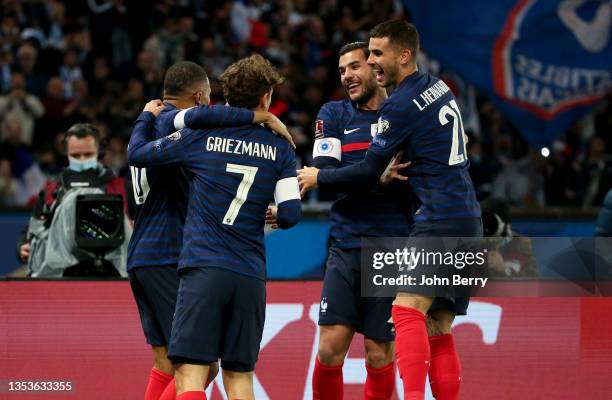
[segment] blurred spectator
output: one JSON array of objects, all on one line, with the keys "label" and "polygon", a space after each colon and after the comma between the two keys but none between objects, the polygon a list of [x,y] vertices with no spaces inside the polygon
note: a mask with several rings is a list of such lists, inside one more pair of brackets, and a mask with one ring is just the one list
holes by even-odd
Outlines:
[{"label": "blurred spectator", "polygon": [[[27,145],[31,145],[32,143],[35,119],[41,117],[45,110],[43,105],[37,97],[27,92],[24,75],[19,72],[14,72],[11,77],[11,86],[10,90],[6,95],[0,96],[0,123],[12,116],[21,120],[20,137],[20,143]],[[2,139],[6,139],[3,134]]]},{"label": "blurred spectator", "polygon": [[11,83],[14,59],[13,54],[9,51],[4,49],[0,49],[0,93],[4,93],[8,92],[11,87]]},{"label": "blurred spectator", "polygon": [[[310,164],[316,114],[323,103],[343,98],[345,94],[338,83],[337,52],[344,43],[368,39],[368,32],[376,22],[408,15],[401,0],[365,0],[354,2],[343,0],[248,0],[192,1],[156,0],[146,7],[132,0],[93,0],[69,2],[65,0],[26,1],[4,0],[0,15],[0,127],[9,115],[21,114],[21,128],[8,124],[1,134],[21,132],[21,150],[37,160],[45,175],[54,176],[62,164],[61,136],[69,126],[78,122],[102,123],[108,129],[109,153],[103,160],[118,172],[123,159],[119,147],[129,134],[134,119],[145,100],[160,97],[165,69],[172,63],[185,59],[204,64],[211,78],[211,102],[224,103],[216,78],[233,61],[254,52],[263,54],[276,64],[287,80],[275,92],[271,110],[287,123],[295,137],[299,165]],[[564,206],[598,207],[610,186],[612,155],[612,94],[599,107],[558,137],[547,159],[532,151],[519,132],[495,107],[460,76],[426,54],[425,48],[418,56],[419,68],[441,77],[456,95],[461,110],[464,129],[469,136],[468,155],[471,161],[470,171],[480,200],[492,194],[504,196],[516,207]],[[1,193],[9,193],[16,186],[3,179]],[[8,159],[3,155],[4,172],[15,178]]]},{"label": "blurred spectator", "polygon": [[604,140],[598,137],[594,137],[590,142],[589,156],[586,163],[584,171],[585,174],[584,179],[586,186],[583,203],[582,204],[584,207],[601,205],[606,194],[612,186],[612,162],[606,155],[606,148]]},{"label": "blurred spectator", "polygon": [[0,146],[0,159],[9,162],[8,168],[4,166],[3,176],[5,185],[8,181],[8,186],[4,189],[9,191],[5,200],[5,205],[18,206],[24,206],[28,204],[30,199],[41,189],[45,182],[45,177],[41,170],[35,163],[27,147],[22,141],[22,121],[17,115],[10,115],[3,120],[1,128],[3,140]]},{"label": "blurred spectator", "polygon": [[544,205],[544,182],[543,171],[545,164],[544,159],[536,152],[532,150],[527,156],[516,160],[505,158],[503,169],[495,179],[493,183],[493,196],[504,198],[513,206],[523,206],[538,207]]},{"label": "blurred spectator", "polygon": [[511,212],[508,202],[501,198],[491,197],[481,203],[484,236],[489,250],[487,254],[488,275],[495,277],[535,277],[539,276],[537,264],[532,245],[531,239],[513,231]]},{"label": "blurred spectator", "polygon": [[43,96],[45,92],[45,89],[48,77],[44,74],[36,70],[38,55],[38,50],[32,43],[26,42],[21,45],[17,51],[17,64],[18,66],[25,76],[27,91],[39,97]]},{"label": "blurred spectator", "polygon": [[62,80],[64,84],[64,99],[72,99],[74,93],[74,89],[73,85],[75,81],[82,80],[83,78],[83,74],[81,68],[78,64],[78,60],[76,51],[70,50],[65,53],[62,65],[59,70],[59,75]]},{"label": "blurred spectator", "polygon": [[107,141],[103,162],[103,164],[114,172],[118,176],[122,176],[126,175],[127,163],[127,141],[117,136],[112,136]]},{"label": "blurred spectator", "polygon": [[10,162],[9,160],[0,156],[0,206],[9,207],[14,205],[14,201],[16,189],[16,180],[13,178],[12,173]]},{"label": "blurred spectator", "polygon": [[212,37],[206,37],[201,40],[201,54],[197,61],[204,66],[207,71],[208,77],[217,79],[231,62],[231,58],[219,51]]},{"label": "blurred spectator", "polygon": [[41,125],[37,131],[36,140],[37,144],[49,142],[57,133],[67,129],[70,123],[66,119],[68,114],[67,111],[70,101],[64,98],[64,84],[60,77],[56,76],[50,78],[47,84],[47,92],[42,101],[45,111],[44,115],[41,121]]},{"label": "blurred spectator", "polygon": [[150,52],[143,50],[138,54],[136,66],[133,76],[135,79],[139,79],[143,84],[145,97],[148,99],[160,97],[163,80],[163,71],[160,65],[154,62],[153,56]]},{"label": "blurred spectator", "polygon": [[607,194],[603,202],[602,208],[599,214],[597,221],[595,236],[612,237],[612,189],[610,189]]}]

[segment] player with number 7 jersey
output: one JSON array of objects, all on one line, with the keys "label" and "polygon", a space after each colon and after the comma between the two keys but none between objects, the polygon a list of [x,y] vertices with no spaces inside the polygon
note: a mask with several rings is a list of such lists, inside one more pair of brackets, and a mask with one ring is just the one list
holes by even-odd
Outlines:
[{"label": "player with number 7 jersey", "polygon": [[[229,398],[253,399],[253,372],[258,356],[265,317],[265,293],[266,265],[264,239],[265,215],[271,201],[277,203],[277,226],[288,229],[299,221],[301,214],[300,196],[296,175],[296,158],[290,143],[263,126],[244,125],[240,127],[196,130],[183,129],[157,140],[147,141],[155,118],[151,112],[144,111],[135,123],[128,151],[128,163],[136,168],[168,164],[181,165],[193,175],[184,232],[183,248],[179,260],[180,283],[168,354],[177,367],[176,379],[179,399],[204,399],[201,376],[207,376],[210,365],[220,358],[225,386]],[[268,111],[274,87],[282,78],[270,63],[258,54],[231,64],[220,78],[225,98],[230,105],[258,111]]]}]

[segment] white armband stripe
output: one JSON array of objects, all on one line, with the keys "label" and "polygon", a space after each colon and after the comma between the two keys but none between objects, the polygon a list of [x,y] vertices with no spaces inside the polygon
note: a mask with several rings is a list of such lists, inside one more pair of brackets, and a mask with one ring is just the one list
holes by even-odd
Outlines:
[{"label": "white armband stripe", "polygon": [[184,121],[187,110],[182,110],[178,113],[177,113],[174,119],[174,128],[178,130],[184,128],[185,126],[185,121]]},{"label": "white armband stripe", "polygon": [[329,137],[330,138],[316,139],[315,142],[313,152],[313,158],[321,156],[333,157],[339,161],[341,161],[342,154],[341,143],[340,139]]},{"label": "white armband stripe", "polygon": [[301,199],[298,181],[296,177],[288,177],[277,181],[274,194],[275,201],[277,205],[283,202],[296,199],[299,200]]},{"label": "white armband stripe", "polygon": [[184,109],[177,113],[174,119],[174,127],[177,131],[186,127],[185,122],[185,118],[186,112],[196,107],[190,107],[192,108]]}]

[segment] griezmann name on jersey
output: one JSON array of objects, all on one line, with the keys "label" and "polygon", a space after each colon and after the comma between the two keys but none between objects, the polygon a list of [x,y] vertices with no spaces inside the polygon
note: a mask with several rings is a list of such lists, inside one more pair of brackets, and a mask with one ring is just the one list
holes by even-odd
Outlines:
[{"label": "griezmann name on jersey", "polygon": [[[183,244],[183,230],[186,216],[191,180],[188,171],[178,165],[159,166],[153,165],[145,168],[131,167],[133,189],[137,207],[134,218],[134,229],[128,247],[128,270],[139,267],[177,264]],[[187,122],[192,126],[204,127],[227,126],[238,126],[250,123],[254,117],[250,110],[221,106],[206,106],[196,107],[186,110],[181,110],[166,102],[165,107],[155,120],[153,135],[150,140],[163,138],[175,131],[175,124],[178,119],[182,125]]]},{"label": "griezmann name on jersey", "polygon": [[[262,280],[266,280],[264,236],[265,215],[269,204],[277,197],[282,197],[283,181],[290,181],[295,184],[295,194],[290,200],[296,203],[299,211],[299,193],[297,187],[295,154],[289,143],[262,126],[255,125],[209,130],[198,130],[184,129],[152,142],[147,142],[141,132],[154,115],[144,112],[135,123],[133,134],[137,138],[128,150],[129,165],[145,166],[174,163],[180,164],[193,175],[185,225],[182,251],[180,255],[179,269],[189,267],[213,267],[222,268]],[[276,198],[280,210],[283,199]]]}]

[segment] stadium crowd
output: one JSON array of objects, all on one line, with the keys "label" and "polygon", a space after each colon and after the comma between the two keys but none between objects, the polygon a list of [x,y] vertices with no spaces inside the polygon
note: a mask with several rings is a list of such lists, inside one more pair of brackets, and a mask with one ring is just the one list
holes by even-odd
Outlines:
[{"label": "stadium crowd", "polygon": [[[46,181],[55,177],[65,164],[63,134],[75,122],[93,122],[107,139],[101,161],[120,175],[126,175],[126,149],[132,124],[147,100],[160,97],[165,68],[182,59],[204,64],[211,80],[213,103],[223,101],[217,78],[232,61],[254,52],[260,53],[275,63],[287,80],[275,94],[271,110],[287,124],[294,136],[301,165],[311,165],[315,118],[322,103],[344,96],[337,74],[337,51],[344,43],[367,39],[369,29],[378,22],[393,18],[410,18],[400,0],[327,0],[227,1],[159,0],[144,8],[140,2],[125,0],[24,0],[2,0],[0,17],[0,206],[19,207],[32,205]],[[600,206],[607,191],[612,185],[612,97],[573,126],[548,149],[531,149],[510,122],[488,101],[459,77],[423,54],[419,65],[444,78],[460,100],[466,129],[470,138],[469,149],[472,178],[481,199],[491,194],[507,198],[513,206],[540,207],[547,205],[584,207]]]}]

